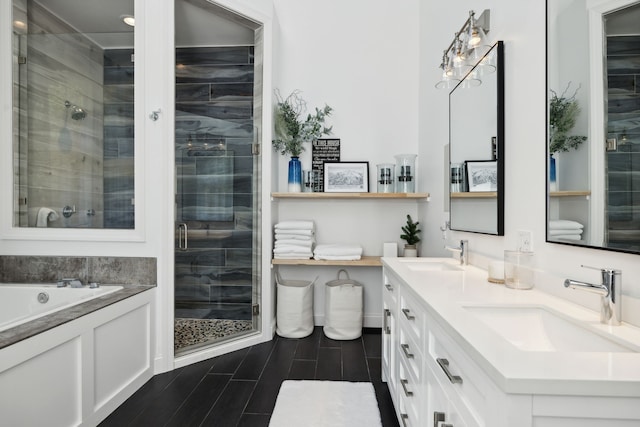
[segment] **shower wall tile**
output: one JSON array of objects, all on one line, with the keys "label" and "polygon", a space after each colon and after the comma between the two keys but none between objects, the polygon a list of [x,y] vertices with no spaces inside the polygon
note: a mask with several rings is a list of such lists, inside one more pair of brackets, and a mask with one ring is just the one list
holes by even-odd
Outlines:
[{"label": "shower wall tile", "polygon": [[213,117],[219,119],[243,119],[250,118],[252,113],[252,105],[251,101],[212,101],[212,102],[192,104],[194,103],[176,103],[176,110],[192,115],[198,116]]},{"label": "shower wall tile", "polygon": [[176,50],[176,64],[186,65],[193,64],[201,65],[210,64],[240,65],[252,63],[252,57],[253,47],[249,46],[241,46],[237,47],[216,47],[184,48]]},{"label": "shower wall tile", "polygon": [[210,85],[210,99],[213,100],[228,100],[226,101],[235,100],[240,101],[248,99],[249,100],[253,98],[253,83],[235,83],[233,84],[214,84]]},{"label": "shower wall tile", "polygon": [[176,81],[178,84],[187,83],[197,83],[201,82],[208,83],[253,83],[254,74],[253,65],[237,65],[230,67],[227,65],[199,64],[181,66],[176,69]]}]

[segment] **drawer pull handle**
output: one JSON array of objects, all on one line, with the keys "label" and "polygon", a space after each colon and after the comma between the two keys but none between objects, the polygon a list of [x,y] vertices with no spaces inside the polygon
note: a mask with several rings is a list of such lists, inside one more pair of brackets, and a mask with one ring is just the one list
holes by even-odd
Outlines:
[{"label": "drawer pull handle", "polygon": [[385,288],[390,292],[393,292],[394,289],[392,285],[390,284],[385,284]]},{"label": "drawer pull handle", "polygon": [[436,427],[453,427],[453,425],[451,424],[440,424],[440,422],[444,422],[446,417],[444,412],[434,412],[434,419],[433,426]]},{"label": "drawer pull handle", "polygon": [[391,313],[389,309],[384,309],[383,325],[384,333],[387,334],[391,334],[391,329],[388,323],[388,319],[391,317]]},{"label": "drawer pull handle", "polygon": [[411,315],[409,309],[403,308],[402,311],[408,320],[415,320],[415,316]]},{"label": "drawer pull handle", "polygon": [[401,412],[400,417],[402,421],[403,427],[407,427],[408,426],[407,421],[409,417],[408,414],[404,413],[402,413]]},{"label": "drawer pull handle", "polygon": [[413,396],[413,392],[407,389],[408,380],[406,379],[401,379],[400,381],[403,389],[406,396],[409,397]]},{"label": "drawer pull handle", "polygon": [[414,356],[414,354],[409,352],[409,345],[407,344],[401,344],[401,347],[404,353],[407,358],[413,358]]},{"label": "drawer pull handle", "polygon": [[441,368],[444,372],[451,383],[456,383],[463,384],[463,380],[460,376],[454,375],[453,376],[449,370],[449,363],[447,359],[443,358],[437,358],[436,361]]}]

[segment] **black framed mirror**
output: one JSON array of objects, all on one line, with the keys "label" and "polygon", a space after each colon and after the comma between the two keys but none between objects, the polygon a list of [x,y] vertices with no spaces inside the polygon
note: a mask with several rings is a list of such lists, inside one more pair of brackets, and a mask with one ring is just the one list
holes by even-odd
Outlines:
[{"label": "black framed mirror", "polygon": [[640,254],[640,110],[637,106],[640,102],[640,91],[636,86],[640,73],[640,7],[638,0],[606,0],[598,2],[589,2],[585,0],[547,0],[547,186],[546,242]]},{"label": "black framed mirror", "polygon": [[474,66],[451,92],[449,98],[449,192],[450,226],[452,230],[504,236],[504,53],[503,41],[498,41],[478,63]]}]

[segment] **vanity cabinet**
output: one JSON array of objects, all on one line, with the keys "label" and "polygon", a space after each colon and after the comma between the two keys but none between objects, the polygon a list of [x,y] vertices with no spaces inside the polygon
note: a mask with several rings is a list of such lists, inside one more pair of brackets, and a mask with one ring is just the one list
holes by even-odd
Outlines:
[{"label": "vanity cabinet", "polygon": [[[601,425],[620,427],[640,426],[640,392],[627,391],[618,396],[606,395],[577,386],[574,393],[557,393],[557,386],[568,380],[561,372],[551,374],[547,379],[522,377],[516,365],[511,365],[515,371],[497,374],[499,369],[487,362],[476,348],[467,346],[472,340],[453,326],[455,322],[441,315],[457,300],[467,301],[463,290],[454,288],[441,277],[424,272],[407,280],[401,266],[397,271],[388,264],[402,266],[402,260],[390,261],[383,259],[382,287],[384,319],[382,346],[382,380],[387,382],[399,423],[404,427],[485,427],[577,427]],[[466,272],[464,288],[486,286],[486,272],[475,272],[470,265]],[[557,371],[556,367],[544,365],[542,371]],[[608,384],[596,390],[611,391],[612,384]],[[529,363],[527,354],[522,354],[522,364]],[[481,289],[482,293],[489,293],[497,288]],[[577,353],[575,363],[582,363]],[[591,374],[585,369],[585,379]]]}]

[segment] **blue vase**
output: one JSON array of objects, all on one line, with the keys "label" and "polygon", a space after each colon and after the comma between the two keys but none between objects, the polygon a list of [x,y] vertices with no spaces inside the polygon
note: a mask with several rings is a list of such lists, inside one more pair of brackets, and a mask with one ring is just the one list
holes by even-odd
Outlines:
[{"label": "blue vase", "polygon": [[556,160],[551,154],[549,161],[549,181],[550,191],[557,191],[556,167]]},{"label": "blue vase", "polygon": [[302,192],[302,169],[300,159],[296,156],[292,156],[288,164],[288,192]]}]

